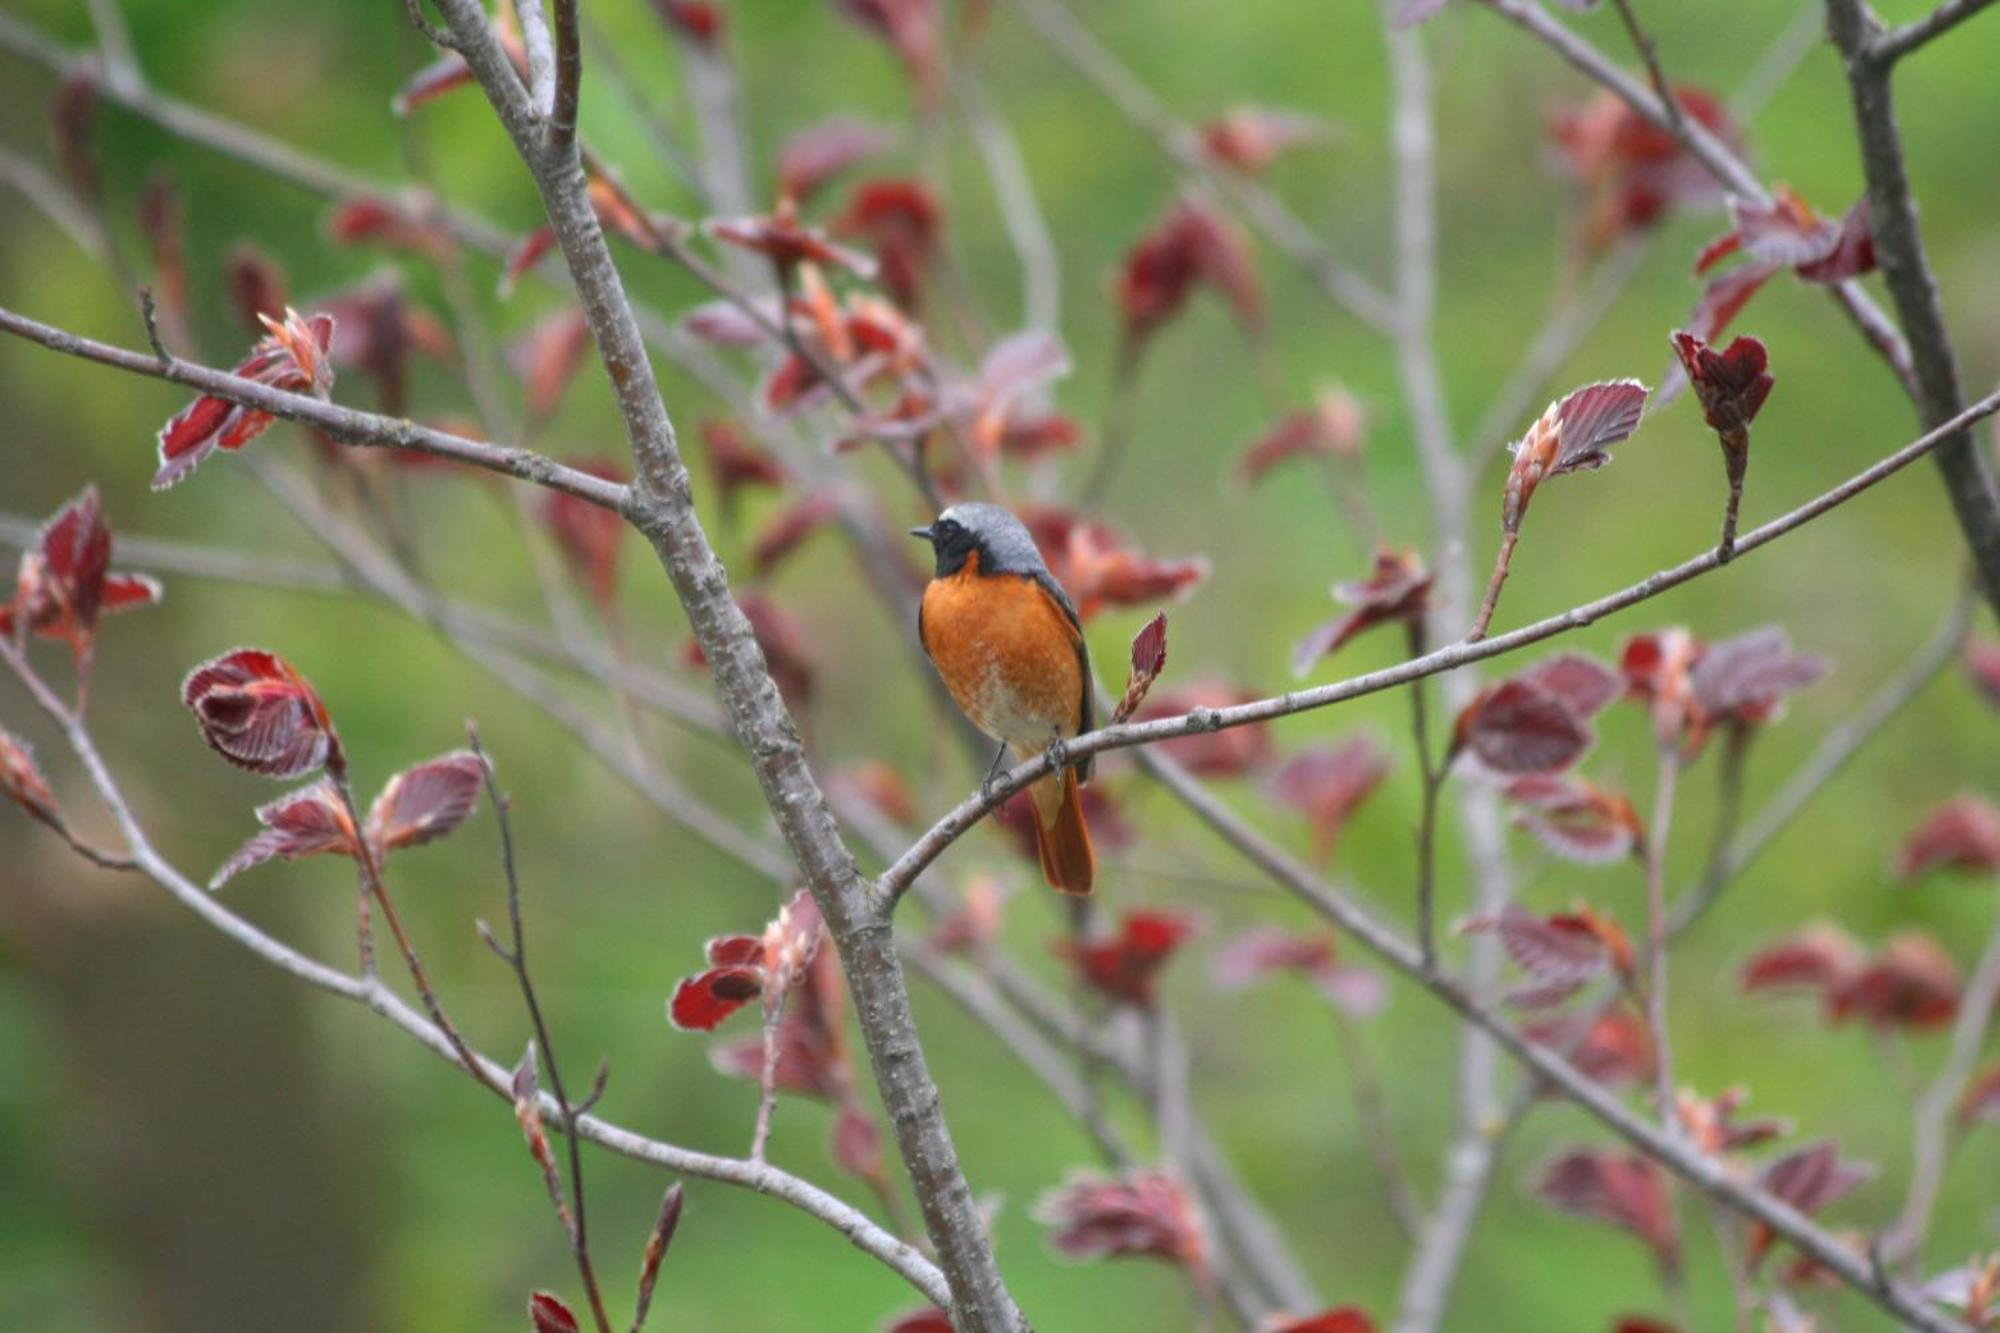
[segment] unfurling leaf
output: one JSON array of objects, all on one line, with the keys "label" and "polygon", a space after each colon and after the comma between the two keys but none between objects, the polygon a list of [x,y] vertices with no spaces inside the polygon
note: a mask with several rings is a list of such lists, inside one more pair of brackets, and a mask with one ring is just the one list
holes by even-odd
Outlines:
[{"label": "unfurling leaf", "polygon": [[1129,250],[1115,284],[1114,295],[1122,317],[1126,345],[1135,347],[1177,315],[1198,286],[1211,286],[1229,302],[1241,323],[1252,332],[1261,329],[1264,315],[1262,296],[1248,245],[1234,227],[1205,203],[1191,197],[1180,202]]},{"label": "unfurling leaf", "polygon": [[1346,387],[1335,386],[1321,392],[1311,408],[1290,412],[1265,434],[1244,448],[1238,463],[1238,472],[1247,483],[1257,483],[1277,464],[1291,457],[1320,456],[1352,461],[1360,457],[1367,431],[1367,413],[1358,399]]},{"label": "unfurling leaf", "polygon": [[576,1318],[569,1307],[551,1293],[540,1291],[531,1294],[529,1306],[532,1333],[579,1333],[579,1326]]},{"label": "unfurling leaf", "polygon": [[1163,612],[1149,620],[1132,641],[1130,666],[1126,687],[1111,719],[1112,725],[1123,724],[1133,715],[1143,702],[1152,685],[1164,669],[1167,658],[1167,620]]},{"label": "unfurling leaf", "polygon": [[1331,857],[1350,816],[1385,780],[1390,770],[1389,760],[1374,741],[1362,734],[1332,747],[1318,747],[1300,752],[1275,774],[1271,783],[1272,795],[1281,803],[1304,814],[1314,829],[1316,855],[1323,862]]},{"label": "unfurling leaf", "polygon": [[1209,576],[1210,566],[1206,558],[1155,559],[1130,546],[1119,532],[1108,525],[1062,508],[1027,508],[1020,514],[1052,573],[1075,601],[1080,617],[1087,621],[1108,607],[1156,605],[1161,599],[1185,595]]},{"label": "unfurling leaf", "polygon": [[1244,104],[1231,109],[1199,128],[1203,149],[1210,158],[1249,175],[1261,175],[1281,154],[1301,145],[1329,142],[1334,136],[1334,128],[1322,120],[1296,112]]},{"label": "unfurling leaf", "polygon": [[1669,1187],[1664,1172],[1646,1156],[1598,1149],[1573,1149],[1544,1166],[1533,1187],[1537,1196],[1560,1210],[1581,1218],[1619,1227],[1646,1242],[1663,1270],[1671,1272],[1678,1267],[1678,1240]]},{"label": "unfurling leaf", "polygon": [[938,246],[943,226],[942,206],[927,187],[915,180],[880,179],[865,181],[856,186],[846,210],[831,222],[833,234],[866,239],[873,253],[875,279],[900,308],[913,311],[919,304],[924,276]]},{"label": "unfurling leaf", "polygon": [[1081,1260],[1127,1257],[1153,1257],[1183,1268],[1204,1283],[1208,1272],[1207,1244],[1197,1206],[1189,1192],[1177,1179],[1163,1171],[1142,1170],[1115,1179],[1088,1173],[1073,1174],[1062,1186],[1043,1196],[1034,1210],[1035,1219],[1052,1228],[1051,1242],[1062,1255]]},{"label": "unfurling leaf", "polygon": [[1913,931],[1894,936],[1857,972],[1828,994],[1829,1016],[1837,1022],[1856,1016],[1880,1032],[1900,1028],[1918,1030],[1947,1026],[1956,1015],[1960,999],[1960,976],[1952,957],[1929,935]]},{"label": "unfurling leaf", "polygon": [[1509,446],[1513,459],[1503,493],[1503,535],[1488,589],[1467,640],[1475,641],[1485,636],[1510,567],[1513,550],[1530,502],[1539,484],[1550,477],[1600,468],[1610,461],[1609,448],[1637,431],[1650,390],[1636,380],[1626,379],[1590,384],[1551,404],[1521,440]]},{"label": "unfurling leaf", "polygon": [[374,802],[365,821],[364,834],[378,856],[394,850],[429,843],[454,831],[473,813],[484,781],[485,767],[479,756],[468,751],[456,751],[393,776]]},{"label": "unfurling leaf", "polygon": [[2000,809],[1982,797],[1963,793],[1934,807],[1907,838],[1897,861],[1897,874],[1906,881],[1917,879],[1933,870],[1944,869],[1987,877],[2000,870]]},{"label": "unfurling leaf", "polygon": [[259,807],[254,813],[264,828],[233,855],[212,877],[208,887],[215,891],[240,872],[277,857],[289,861],[316,854],[330,853],[358,857],[361,843],[336,788],[330,780],[325,779]]},{"label": "unfurling leaf", "polygon": [[[334,331],[333,317],[322,314],[306,318],[287,308],[282,322],[263,316],[268,334],[231,373],[277,389],[329,399],[334,377],[328,353]],[[158,434],[159,469],[151,482],[155,491],[176,485],[217,449],[235,452],[262,434],[273,419],[268,413],[237,405],[219,397],[201,396],[167,423]]]},{"label": "unfurling leaf", "polygon": [[1523,676],[1487,688],[1460,713],[1455,726],[1451,755],[1470,754],[1487,770],[1510,777],[1559,774],[1576,765],[1595,740],[1590,727],[1560,696]]},{"label": "unfurling leaf", "polygon": [[[1721,192],[1712,175],[1687,151],[1674,133],[1653,123],[1609,89],[1602,89],[1580,108],[1565,110],[1552,119],[1550,130],[1564,168],[1583,190],[1580,239],[1587,251],[1600,252],[1619,240],[1654,227],[1676,209],[1714,201]],[[1680,85],[1672,93],[1683,115],[1728,145],[1740,139],[1720,99],[1700,89]]]},{"label": "unfurling leaf", "polygon": [[[1810,1218],[1868,1181],[1875,1174],[1872,1167],[1840,1160],[1837,1148],[1831,1140],[1821,1140],[1771,1162],[1762,1173],[1758,1183],[1767,1192]],[[1749,1261],[1753,1266],[1761,1261],[1776,1237],[1763,1223],[1753,1223],[1746,1241]]]},{"label": "unfurling leaf", "polygon": [[552,1205],[565,1230],[575,1240],[575,1223],[565,1198],[562,1178],[548,1137],[542,1108],[536,1044],[531,1038],[511,1075],[510,1088],[516,1118],[532,1157],[539,1168]]},{"label": "unfurling leaf", "polygon": [[1369,579],[1335,584],[1332,595],[1352,610],[1313,631],[1295,647],[1291,663],[1295,676],[1304,677],[1318,660],[1333,653],[1366,630],[1382,624],[1399,623],[1421,626],[1428,611],[1433,576],[1414,552],[1378,551]]},{"label": "unfurling leaf", "polygon": [[[601,615],[611,619],[616,616],[620,545],[625,532],[625,522],[617,512],[562,492],[545,491],[539,499],[539,515],[561,555],[565,569],[589,596]],[[622,484],[630,481],[630,472],[622,462],[607,456],[572,459],[568,465],[588,475]]]},{"label": "unfurling leaf", "polygon": [[97,490],[90,485],[43,524],[34,544],[22,552],[13,599],[0,603],[0,638],[12,638],[23,632],[69,645],[80,675],[86,675],[93,653],[98,620],[102,614],[160,602],[163,589],[149,576],[109,571],[114,538],[103,520]]},{"label": "unfurling leaf", "polygon": [[304,677],[285,660],[263,649],[240,648],[203,664],[190,673],[182,686],[182,702],[195,714],[203,739],[227,761],[260,775],[280,779],[296,777],[324,766],[338,767],[341,762],[339,743],[326,707]]},{"label": "unfurling leaf", "polygon": [[1057,942],[1055,952],[1071,962],[1084,984],[1112,1002],[1146,1009],[1155,1003],[1157,977],[1176,952],[1199,928],[1192,916],[1169,912],[1137,910],[1125,913],[1117,934],[1082,942],[1066,939]]},{"label": "unfurling leaf", "polygon": [[0,727],[0,793],[21,807],[30,817],[60,831],[62,825],[60,811],[53,793],[34,760],[31,748],[22,740]]},{"label": "unfurling leaf", "polygon": [[873,264],[866,256],[830,241],[821,230],[800,223],[793,202],[782,198],[771,214],[737,219],[711,220],[705,228],[713,239],[767,256],[780,270],[789,273],[806,264],[845,269],[865,279],[873,277]]},{"label": "unfurling leaf", "polygon": [[274,261],[253,246],[242,245],[233,249],[228,259],[225,280],[231,306],[246,330],[254,335],[261,334],[265,320],[281,320],[287,307],[283,275]]},{"label": "unfurling leaf", "polygon": [[644,1251],[632,1326],[635,1333],[643,1327],[650,1309],[661,1265],[679,1225],[684,1205],[683,1185],[677,1181],[665,1192],[657,1219]]},{"label": "unfurling leaf", "polygon": [[1611,864],[1636,853],[1643,834],[1636,811],[1626,797],[1583,780],[1565,777],[1533,775],[1515,780],[1506,787],[1504,795],[1523,808],[1514,816],[1515,825],[1530,833],[1550,851],[1572,862],[1589,865]]},{"label": "unfurling leaf", "polygon": [[778,194],[805,205],[832,179],[861,161],[883,154],[896,146],[900,135],[887,127],[846,117],[835,117],[794,133],[783,142],[778,152]]},{"label": "unfurling leaf", "polygon": [[800,982],[817,952],[824,932],[818,907],[807,890],[801,889],[790,898],[761,936],[724,936],[709,940],[706,950],[709,970],[681,979],[669,1004],[669,1016],[674,1025],[685,1030],[708,1031],[753,999],[763,998],[769,1006]]}]

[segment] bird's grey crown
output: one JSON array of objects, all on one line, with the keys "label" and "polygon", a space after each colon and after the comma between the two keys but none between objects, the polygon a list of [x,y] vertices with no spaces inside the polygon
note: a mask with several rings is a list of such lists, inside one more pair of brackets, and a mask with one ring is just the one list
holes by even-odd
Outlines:
[{"label": "bird's grey crown", "polygon": [[938,522],[955,521],[972,536],[983,553],[982,568],[987,573],[1035,574],[1045,572],[1045,566],[1031,534],[1016,516],[1001,506],[985,502],[969,501],[953,505],[940,514]]}]

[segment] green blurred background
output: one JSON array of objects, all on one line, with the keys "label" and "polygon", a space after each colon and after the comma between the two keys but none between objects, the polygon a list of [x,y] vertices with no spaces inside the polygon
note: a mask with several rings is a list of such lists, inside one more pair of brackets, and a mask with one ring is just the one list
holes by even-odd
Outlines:
[{"label": "green blurred background", "polygon": [[[87,870],[23,819],[0,819],[0,1308],[21,1328],[448,1330],[516,1327],[531,1286],[574,1293],[573,1270],[510,1115],[369,1015],[283,980],[141,884]],[[282,650],[320,686],[369,789],[399,767],[454,746],[475,715],[513,795],[539,975],[574,1081],[608,1053],[610,1118],[690,1147],[743,1152],[755,1089],[711,1072],[704,1040],[669,1030],[661,1003],[710,933],[756,927],[775,904],[770,888],[671,827],[556,729],[437,639],[379,604],[175,577],[164,610],[112,621],[102,634],[93,726],[164,853],[199,879],[241,841],[271,787],[212,760],[173,697],[189,664],[244,641]],[[1710,1093],[1732,1084],[1885,1170],[1830,1220],[1875,1226],[1894,1214],[1907,1168],[1908,1080],[1942,1055],[1940,1038],[1878,1044],[1856,1029],[1823,1030],[1803,1004],[1739,1000],[1729,978],[1748,947],[1809,916],[1831,916],[1867,940],[1927,927],[1968,967],[1996,906],[1990,889],[1892,884],[1887,859],[1923,808],[1958,789],[2000,791],[2000,720],[1947,671],[1734,888],[1679,955],[1673,1025],[1682,1079]],[[1204,977],[1211,943],[1249,919],[1306,922],[1121,764],[1105,766],[1144,836],[1102,881],[1108,903],[1199,905],[1211,932],[1167,977],[1191,1044],[1196,1100],[1332,1299],[1391,1315],[1405,1248],[1384,1217],[1324,1012],[1297,987],[1216,1000]],[[1249,492],[1223,479],[1270,416],[1227,312],[1204,299],[1152,349],[1133,453],[1105,512],[1155,553],[1209,555],[1215,574],[1173,615],[1172,679],[1212,674],[1282,689],[1290,643],[1329,613],[1326,583],[1359,572],[1339,514],[1303,469]],[[1586,92],[1574,74],[1489,14],[1453,9],[1427,31],[1437,69],[1443,254],[1438,335],[1459,430],[1479,416],[1568,280],[1571,190],[1551,171],[1544,118]],[[1633,630],[1680,622],[1711,638],[1776,620],[1837,666],[1755,749],[1753,806],[1927,635],[1951,602],[1964,556],[1937,481],[1926,466],[1740,565],[1568,641],[1607,655]],[[1273,183],[1358,268],[1387,273],[1390,217],[1381,23],[1357,0],[1090,0],[1079,12],[1179,113],[1196,120],[1248,99],[1337,120],[1339,143],[1286,158]],[[125,0],[143,66],[159,87],[375,177],[408,178],[390,94],[425,56],[389,0]],[[118,531],[319,560],[323,555],[233,459],[166,495],[149,494],[153,432],[184,395],[9,341],[0,345],[0,510],[40,516],[94,478]],[[1103,412],[1115,326],[1104,283],[1122,250],[1176,193],[1175,173],[1000,4],[979,56],[995,103],[1018,135],[1061,253],[1064,333],[1079,362],[1057,401],[1089,423]],[[1059,1263],[1027,1211],[1091,1146],[984,1031],[919,982],[918,1013],[974,1191],[999,1198],[999,1254],[1040,1328],[1192,1328],[1184,1284],[1160,1266]],[[1912,172],[1968,385],[1980,393],[2000,375],[2000,19],[1984,19],[1908,64],[1897,83]],[[1500,620],[1517,624],[1639,577],[1712,539],[1722,487],[1713,443],[1685,398],[1653,419],[1604,475],[1548,489],[1529,524]],[[913,1294],[813,1221],[745,1192],[694,1182],[653,1328],[869,1329]],[[822,673],[809,724],[824,765],[886,758],[938,813],[976,777],[933,726],[909,638],[864,591],[834,537],[820,537],[770,588],[811,626]],[[1664,1308],[1642,1248],[1529,1201],[1522,1180],[1553,1146],[1604,1136],[1565,1106],[1536,1114],[1506,1162],[1446,1327],[1457,1330],[1602,1329],[1614,1312]],[[1888,375],[1820,293],[1778,281],[1739,324],[1769,343],[1779,385],[1759,425],[1745,518],[1755,522],[1847,475],[1915,433]],[[229,246],[255,239],[308,295],[355,283],[387,261],[323,242],[325,204],[107,106],[97,121],[110,207],[128,253],[138,186],[160,168],[184,191],[200,342],[219,360],[241,345],[218,279]],[[895,123],[908,115],[907,86],[883,48],[814,2],[745,0],[730,7],[760,181],[783,134],[839,110]],[[1387,348],[1331,309],[1279,256],[1259,251],[1288,396],[1338,378],[1374,410],[1368,484],[1394,539],[1424,543],[1426,510]],[[484,811],[460,836],[398,865],[399,898],[457,1018],[482,1048],[511,1053],[527,1035],[509,979],[470,929],[503,909],[492,825]],[[1861,190],[1844,79],[1820,41],[1749,130],[1759,169],[1836,212]],[[1401,696],[1300,716],[1278,731],[1284,749],[1369,730],[1398,758],[1398,773],[1345,837],[1336,869],[1385,913],[1405,912],[1415,791]],[[133,346],[138,322],[106,272],[10,190],[0,193],[0,304]],[[534,616],[541,605],[507,511],[481,488],[426,474],[411,485],[425,573],[464,596]],[[1365,1035],[1426,1194],[1454,1117],[1455,1028],[1426,996],[1400,985]],[[1687,261],[1720,218],[1677,217],[1557,383],[1664,371],[1666,338],[1696,296]],[[1641,4],[1676,75],[1724,91],[1740,86],[1800,11],[1768,0]],[[461,92],[419,116],[449,196],[517,231],[533,223],[533,193],[477,94]],[[318,956],[344,962],[353,946],[347,869],[311,862],[253,872],[228,890],[232,905]],[[1018,311],[1018,275],[976,156],[956,129],[945,153],[952,248],[1001,327]],[[592,1227],[617,1310],[665,1178],[592,1153]],[[2000,1136],[1988,1130],[1956,1157],[1930,1252],[1939,1268],[1994,1243]],[[674,52],[638,0],[588,4],[653,103],[683,123]],[[587,85],[584,128],[656,208],[691,209],[615,96]],[[1565,867],[1514,837],[1524,899],[1548,907],[1581,895],[1639,922],[1638,873]],[[677,674],[685,630],[663,580],[635,541],[624,588],[636,651]],[[46,159],[48,74],[0,52],[0,144]],[[588,368],[543,440],[557,454],[622,450],[604,381]],[[740,760],[661,730],[673,766],[751,825],[763,816]],[[779,1164],[851,1193],[827,1157],[825,1108],[784,1103],[772,1147]],[[1643,796],[1652,781],[1642,721],[1614,713],[1590,772]],[[1724,1328],[1728,1303],[1704,1209],[1686,1205],[1696,1328]],[[1713,758],[1689,775],[1672,857],[1678,881],[1698,867],[1712,808]],[[1036,891],[1016,899],[1007,929],[1018,954],[1052,978],[1057,915]],[[92,810],[85,784],[10,685],[0,717],[33,738],[71,807]],[[74,0],[5,0],[7,14],[75,47],[92,31]],[[1003,842],[983,834],[953,850],[942,869],[1032,878]],[[631,285],[668,310],[703,298],[686,278],[626,253]],[[668,404],[685,425],[719,406],[665,364]],[[735,524],[709,516],[734,567],[770,501],[758,497]],[[427,369],[415,392],[419,413],[464,413],[462,392]],[[1308,832],[1246,787],[1236,803],[1301,850]],[[1119,663],[1137,612],[1092,626],[1100,663]],[[1476,501],[1475,561],[1483,566],[1497,527],[1497,476]],[[1346,651],[1340,672],[1392,661],[1387,634]],[[495,315],[513,333],[551,300],[535,290]],[[1609,10],[1575,20],[1609,50],[1626,49]],[[256,448],[302,466],[306,447],[285,427]],[[1879,1315],[1830,1297],[1840,1328],[1884,1327]],[[899,511],[906,494],[872,458],[857,467]],[[1447,912],[1464,906],[1455,850],[1446,855]],[[432,302],[431,276],[406,263],[411,292]]]}]

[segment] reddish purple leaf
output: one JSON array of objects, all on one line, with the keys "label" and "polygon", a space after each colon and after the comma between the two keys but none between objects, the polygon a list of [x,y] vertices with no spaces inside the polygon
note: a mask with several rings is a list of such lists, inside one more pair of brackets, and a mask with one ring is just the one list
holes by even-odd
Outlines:
[{"label": "reddish purple leaf", "polygon": [[1920,932],[1907,932],[1894,937],[1857,972],[1828,994],[1829,1015],[1837,1022],[1855,1016],[1879,1031],[1898,1029],[1919,1030],[1947,1026],[1956,1015],[1960,997],[1960,977],[1954,960],[1933,938]]},{"label": "reddish purple leaf", "polygon": [[533,1333],[579,1333],[579,1326],[576,1318],[569,1307],[551,1293],[540,1291],[531,1294],[529,1306]]},{"label": "reddish purple leaf", "polygon": [[1619,1227],[1649,1244],[1662,1268],[1670,1271],[1678,1265],[1678,1241],[1670,1190],[1664,1173],[1648,1158],[1634,1154],[1592,1149],[1574,1149],[1545,1165],[1534,1185],[1535,1194],[1558,1209],[1578,1217]]},{"label": "reddish purple leaf", "polygon": [[1071,962],[1084,984],[1111,1001],[1149,1009],[1155,1002],[1157,976],[1189,937],[1198,931],[1196,919],[1185,914],[1159,911],[1135,910],[1124,913],[1118,933],[1079,943],[1068,939],[1057,941],[1056,952]]},{"label": "reddish purple leaf", "polygon": [[1304,814],[1314,829],[1316,854],[1322,862],[1331,857],[1348,820],[1389,775],[1390,761],[1372,739],[1360,734],[1336,746],[1311,748],[1293,757],[1272,779],[1271,792],[1278,801]]},{"label": "reddish purple leaf", "polygon": [[282,779],[298,776],[338,760],[339,747],[329,714],[310,684],[285,660],[265,650],[243,647],[196,667],[181,687],[183,703],[195,714],[203,739],[230,763],[264,776]]},{"label": "reddish purple leaf", "polygon": [[1908,882],[1939,868],[1975,875],[1990,875],[2000,868],[2000,809],[1982,797],[1962,793],[1931,809],[1916,829],[1907,837],[1896,864],[1898,876]]},{"label": "reddish purple leaf", "polygon": [[457,751],[414,767],[391,778],[370,809],[365,824],[366,837],[379,854],[430,842],[454,832],[473,813],[484,781],[485,768],[479,756],[467,751]]},{"label": "reddish purple leaf", "polygon": [[1153,1257],[1184,1268],[1202,1281],[1207,1273],[1207,1244],[1195,1201],[1178,1180],[1162,1171],[1137,1171],[1116,1179],[1080,1172],[1038,1201],[1035,1219],[1052,1228],[1051,1242],[1064,1256],[1081,1260],[1121,1257]]},{"label": "reddish purple leaf", "polygon": [[797,132],[785,140],[778,152],[778,191],[803,205],[833,178],[863,160],[886,153],[897,145],[900,137],[893,129],[847,117],[834,117]]},{"label": "reddish purple leaf", "polygon": [[1529,776],[1510,783],[1504,793],[1523,808],[1513,821],[1558,856],[1585,865],[1609,864],[1630,856],[1637,850],[1642,832],[1637,815],[1628,799],[1583,780],[1549,776]]},{"label": "reddish purple leaf", "polygon": [[62,828],[62,822],[55,796],[35,763],[31,748],[19,738],[0,727],[0,793],[18,805],[31,817],[53,828]]},{"label": "reddish purple leaf", "polygon": [[[282,322],[263,318],[268,334],[232,372],[236,375],[271,387],[328,399],[333,383],[333,368],[327,355],[334,332],[334,319],[322,314],[307,319],[288,309]],[[269,414],[204,395],[169,421],[158,434],[160,467],[151,484],[156,491],[180,482],[215,450],[239,450],[264,432],[272,420]]]},{"label": "reddish purple leaf", "polygon": [[1864,964],[1866,956],[1862,947],[1843,931],[1827,922],[1812,923],[1797,933],[1765,948],[1745,963],[1739,982],[1743,990],[1804,989],[1826,992],[1845,986]]},{"label": "reddish purple leaf", "polygon": [[1469,752],[1490,771],[1509,776],[1559,773],[1577,764],[1594,740],[1589,726],[1554,694],[1523,679],[1513,679],[1487,689],[1457,719],[1453,753]]},{"label": "reddish purple leaf", "polygon": [[255,815],[264,828],[233,855],[212,877],[208,887],[215,891],[240,872],[277,857],[289,861],[313,854],[335,853],[352,857],[358,855],[359,843],[340,796],[330,780],[323,779],[309,787],[282,797],[257,808]]},{"label": "reddish purple leaf", "polygon": [[1126,687],[1111,719],[1113,725],[1125,723],[1142,704],[1152,685],[1164,669],[1167,659],[1167,621],[1164,612],[1154,616],[1135,636],[1131,644],[1130,665]]},{"label": "reddish purple leaf", "polygon": [[1414,552],[1398,553],[1384,549],[1378,553],[1369,579],[1334,584],[1334,598],[1352,608],[1349,612],[1317,628],[1295,647],[1291,661],[1295,676],[1304,677],[1318,660],[1335,652],[1365,630],[1387,623],[1421,624],[1428,611],[1433,576]]}]

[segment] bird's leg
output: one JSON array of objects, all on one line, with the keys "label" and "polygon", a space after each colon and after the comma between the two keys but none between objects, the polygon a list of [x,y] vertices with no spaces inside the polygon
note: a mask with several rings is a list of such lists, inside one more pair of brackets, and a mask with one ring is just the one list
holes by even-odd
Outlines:
[{"label": "bird's leg", "polygon": [[1059,734],[1053,734],[1044,751],[1053,773],[1060,775],[1069,765],[1067,741]]},{"label": "bird's leg", "polygon": [[994,785],[999,775],[1008,752],[1008,744],[1003,741],[999,746],[990,766],[981,783],[981,794],[987,805],[991,806],[994,802]]}]

